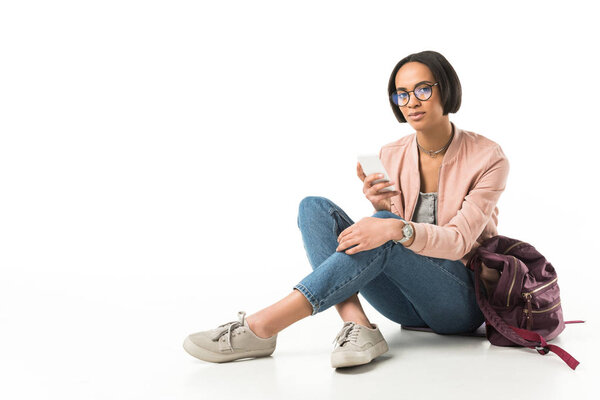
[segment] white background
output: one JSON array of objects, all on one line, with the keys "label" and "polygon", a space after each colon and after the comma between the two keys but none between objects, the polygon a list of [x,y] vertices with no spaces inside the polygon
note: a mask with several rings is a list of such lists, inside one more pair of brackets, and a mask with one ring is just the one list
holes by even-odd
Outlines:
[{"label": "white background", "polygon": [[[577,347],[576,338],[596,336],[598,257],[597,253],[598,93],[597,21],[590,2],[532,2],[267,1],[3,1],[0,6],[0,377],[1,398],[199,398],[220,393],[195,380],[199,371],[223,371],[213,376],[213,385],[225,385],[226,395],[245,392],[228,379],[227,365],[208,364],[189,357],[180,346],[186,334],[235,320],[238,309],[253,313],[289,294],[293,286],[311,271],[297,225],[298,204],[305,195],[326,196],[340,206],[356,221],[373,213],[355,171],[357,153],[377,153],[382,145],[414,132],[409,125],[397,123],[387,101],[387,84],[392,68],[406,55],[424,50],[440,51],[458,72],[463,88],[462,107],[449,117],[458,126],[499,142],[511,164],[507,187],[499,202],[499,234],[531,242],[558,270],[565,319],[584,319],[587,323],[568,326],[564,332],[580,332],[560,344],[582,362],[575,372],[532,351],[510,350],[502,354],[508,366],[518,352],[535,366],[553,364],[548,371],[560,371],[570,393],[587,391],[595,361],[591,347]],[[342,324],[334,308],[289,327],[290,336],[332,325],[314,336],[327,345]],[[384,323],[384,318],[362,301],[372,321]],[[316,381],[307,369],[295,374],[301,381]],[[466,388],[474,377],[470,365],[464,365]],[[327,369],[328,346],[317,357]],[[310,343],[296,342],[288,345],[300,351]],[[494,359],[481,367],[495,374]],[[285,364],[278,366],[276,376],[286,376]],[[378,386],[382,391],[394,386],[389,382]],[[448,378],[442,373],[434,378],[442,383]],[[426,370],[415,379],[430,379]],[[320,382],[327,387],[330,370]],[[521,391],[533,388],[525,380]],[[387,333],[400,327],[389,323]]]}]

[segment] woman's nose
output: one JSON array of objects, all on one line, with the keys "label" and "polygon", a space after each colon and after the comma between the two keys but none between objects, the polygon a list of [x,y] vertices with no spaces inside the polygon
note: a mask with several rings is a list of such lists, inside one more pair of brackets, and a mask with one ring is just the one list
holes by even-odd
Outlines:
[{"label": "woman's nose", "polygon": [[409,94],[409,102],[407,103],[407,107],[411,108],[415,106],[413,105],[420,105],[420,101],[412,92],[410,93]]}]

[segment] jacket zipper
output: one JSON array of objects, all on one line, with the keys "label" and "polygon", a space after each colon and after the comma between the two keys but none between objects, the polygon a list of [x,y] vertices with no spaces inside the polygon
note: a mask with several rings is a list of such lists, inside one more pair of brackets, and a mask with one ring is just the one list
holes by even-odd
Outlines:
[{"label": "jacket zipper", "polygon": [[[417,194],[417,197],[414,203],[414,204],[411,215],[410,221],[413,221],[414,217],[414,213],[416,209],[416,207],[418,200],[419,194]],[[419,184],[420,186],[420,183]]]},{"label": "jacket zipper", "polygon": [[435,221],[436,225],[439,225],[439,220],[438,222],[439,215],[438,211],[439,209],[441,194],[441,187],[442,183],[441,176],[441,172],[443,165],[443,161],[438,170],[438,194],[437,199],[436,210],[434,210],[434,216],[437,215],[437,217]]},{"label": "jacket zipper", "polygon": [[[420,194],[420,184],[421,180],[420,176],[419,159],[419,150],[417,146],[417,174],[419,178],[418,188],[414,203],[414,204],[410,218],[411,222],[414,218],[414,214],[416,207]],[[405,215],[408,216],[408,214]],[[415,135],[416,137],[416,132]]]}]

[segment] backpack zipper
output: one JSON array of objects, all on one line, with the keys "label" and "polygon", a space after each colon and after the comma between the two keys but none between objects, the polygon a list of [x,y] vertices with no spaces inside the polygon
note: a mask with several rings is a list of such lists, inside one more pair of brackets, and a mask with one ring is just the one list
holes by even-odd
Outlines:
[{"label": "backpack zipper", "polygon": [[521,242],[518,242],[512,245],[508,248],[505,250],[503,254],[504,254],[508,253],[511,249],[520,244],[525,243],[524,241],[519,241]]},{"label": "backpack zipper", "polygon": [[527,301],[527,309],[523,309],[523,311],[527,317],[527,329],[531,330],[531,324],[533,323],[532,319],[534,314],[549,311],[553,309],[561,303],[559,299],[558,303],[549,308],[542,310],[531,310],[531,298],[533,297],[533,293],[539,292],[541,290],[546,288],[554,283],[558,280],[558,276],[549,282],[541,286],[536,288],[529,292],[522,293],[523,298]]},{"label": "backpack zipper", "polygon": [[515,261],[514,272],[511,284],[507,297],[507,303],[506,307],[508,308],[509,307],[510,297],[512,291],[516,278],[517,269],[516,264],[517,266],[516,257],[512,256]]},{"label": "backpack zipper", "polygon": [[531,301],[531,292],[530,292],[523,294],[527,300],[527,309],[522,310],[526,316],[526,329],[531,330],[532,328],[532,318],[534,313],[542,313],[550,311],[558,307],[561,303],[561,299],[557,303],[545,309],[537,310],[532,310]]},{"label": "backpack zipper", "polygon": [[546,309],[540,310],[532,310],[532,303],[531,305],[532,294],[537,292],[551,285],[556,282],[558,278],[556,277],[551,281],[531,291],[522,293],[522,297],[523,296],[527,303],[527,309],[522,310],[526,315],[527,330],[531,330],[533,313],[540,313],[549,311],[553,309],[559,305],[561,300],[556,304]]},{"label": "backpack zipper", "polygon": [[555,304],[545,309],[537,310],[532,310],[524,309],[524,312],[529,313],[527,312],[534,313],[542,313],[550,311],[555,308],[561,304],[561,302],[559,299],[558,303]]},{"label": "backpack zipper", "polygon": [[526,293],[524,294],[523,294],[527,302],[527,309],[523,310],[526,316],[526,328],[531,331],[532,325],[532,308],[531,299],[532,297],[530,293]]},{"label": "backpack zipper", "polygon": [[[514,272],[513,277],[509,291],[507,297],[507,303],[506,307],[509,308],[510,299],[510,295],[512,291],[516,278],[516,274],[517,270],[516,265],[517,267],[517,261],[515,256],[512,256],[515,262]],[[525,243],[523,240],[512,245],[504,251],[503,255],[504,254],[508,253],[511,249],[520,244]]]},{"label": "backpack zipper", "polygon": [[532,294],[540,290],[545,288],[550,285],[556,282],[558,278],[556,277],[551,281],[529,292],[524,292],[522,295],[524,296],[528,294]]}]

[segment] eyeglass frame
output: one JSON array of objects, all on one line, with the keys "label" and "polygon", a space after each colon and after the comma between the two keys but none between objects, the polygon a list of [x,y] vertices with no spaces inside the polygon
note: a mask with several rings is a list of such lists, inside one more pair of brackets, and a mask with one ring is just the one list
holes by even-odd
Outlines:
[{"label": "eyeglass frame", "polygon": [[[399,107],[403,107],[407,106],[410,101],[410,93],[412,92],[415,98],[419,100],[420,101],[428,101],[431,97],[433,93],[433,89],[431,92],[430,96],[426,99],[420,99],[414,94],[414,90],[415,90],[422,85],[429,86],[430,89],[439,84],[439,82],[435,82],[432,84],[426,83],[429,81],[422,81],[418,83],[417,83],[416,87],[412,90],[411,91],[403,90],[399,90],[408,94],[408,99],[406,103],[402,105],[396,104],[393,100],[391,101]],[[389,96],[391,100],[391,98],[394,93],[391,93]],[[395,93],[397,94],[398,92],[398,88]]]}]

